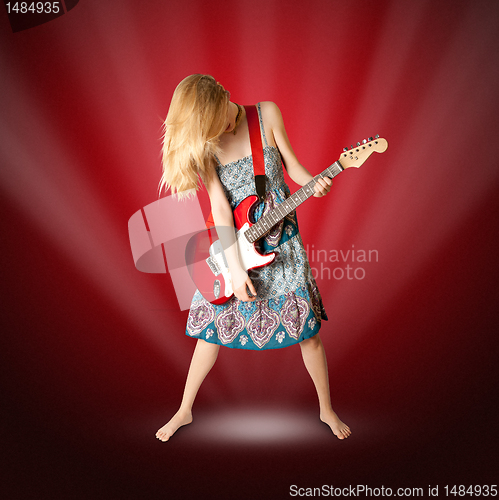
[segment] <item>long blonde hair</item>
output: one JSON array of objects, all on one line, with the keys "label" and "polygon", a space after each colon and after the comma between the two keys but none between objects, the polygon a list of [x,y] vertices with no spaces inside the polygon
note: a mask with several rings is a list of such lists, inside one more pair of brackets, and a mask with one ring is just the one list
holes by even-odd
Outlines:
[{"label": "long blonde hair", "polygon": [[176,193],[180,199],[199,189],[199,175],[203,179],[210,178],[214,156],[219,151],[218,144],[219,136],[223,133],[227,125],[227,113],[229,100],[228,93],[211,75],[194,74],[189,76],[180,82],[174,92],[164,127],[162,154],[163,173],[159,185],[159,191],[171,189],[172,194]]}]

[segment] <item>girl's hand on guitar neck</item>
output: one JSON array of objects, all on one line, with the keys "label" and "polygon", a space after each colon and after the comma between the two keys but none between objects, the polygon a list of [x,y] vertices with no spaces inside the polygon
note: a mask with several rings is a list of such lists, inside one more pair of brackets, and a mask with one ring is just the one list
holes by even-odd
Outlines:
[{"label": "girl's hand on guitar neck", "polygon": [[[246,271],[241,267],[236,270],[231,270],[231,277],[234,294],[238,299],[245,302],[250,301],[254,301],[256,297],[256,290],[251,280]],[[251,294],[250,296],[248,292],[248,288]]]},{"label": "girl's hand on guitar neck", "polygon": [[322,178],[318,178],[314,187],[315,192],[314,197],[322,197],[326,195],[330,190],[332,186],[332,179],[328,178],[329,177],[326,177]]}]

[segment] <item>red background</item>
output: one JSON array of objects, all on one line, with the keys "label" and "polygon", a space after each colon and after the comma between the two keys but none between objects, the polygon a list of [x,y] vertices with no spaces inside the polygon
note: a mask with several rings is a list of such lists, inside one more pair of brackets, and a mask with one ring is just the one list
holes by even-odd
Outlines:
[{"label": "red background", "polygon": [[[498,151],[499,5],[494,1],[220,1],[146,2],[81,0],[71,12],[49,23],[13,34],[5,12],[0,15],[0,44],[2,293],[3,485],[11,498],[210,498],[289,498],[289,487],[351,486],[419,487],[497,483],[497,278]],[[365,264],[364,280],[318,279],[330,320],[321,332],[329,360],[333,405],[354,432],[346,442],[338,442],[318,420],[315,392],[296,348],[260,353],[222,350],[196,401],[194,424],[163,445],[153,435],[177,409],[195,341],[184,336],[187,312],[179,312],[169,275],[144,275],[134,269],[127,234],[127,218],[157,197],[161,127],[175,86],[183,77],[196,72],[213,74],[240,104],[272,99],[279,104],[297,157],[315,174],[338,158],[343,147],[378,133],[389,141],[389,150],[338,176],[329,197],[310,200],[299,209],[300,230],[309,249],[378,250],[378,261]],[[261,437],[271,420],[266,411],[276,412],[276,439]],[[288,417],[309,415],[279,439]],[[222,421],[237,425],[233,434]]]}]

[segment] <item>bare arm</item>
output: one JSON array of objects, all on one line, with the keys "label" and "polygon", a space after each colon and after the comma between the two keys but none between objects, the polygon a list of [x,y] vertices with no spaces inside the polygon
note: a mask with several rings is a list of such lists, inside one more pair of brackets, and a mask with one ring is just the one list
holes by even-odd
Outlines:
[{"label": "bare arm", "polygon": [[[221,183],[213,167],[211,178],[205,182],[211,205],[213,218],[217,231],[219,237],[223,247],[231,276],[234,293],[237,298],[243,301],[255,301],[256,291],[245,269],[242,268],[239,261],[233,216],[231,208],[223,190]],[[253,297],[248,296],[248,287]]]},{"label": "bare arm", "polygon": [[[286,132],[281,112],[275,103],[266,101],[261,103],[261,108],[264,122],[270,124],[276,145],[280,152],[285,167],[291,179],[298,184],[302,186],[311,181],[313,177],[310,173],[298,160],[293,150]],[[318,179],[314,187],[315,191],[314,196],[319,197],[326,195],[331,190],[332,180],[328,178],[323,179]]]}]

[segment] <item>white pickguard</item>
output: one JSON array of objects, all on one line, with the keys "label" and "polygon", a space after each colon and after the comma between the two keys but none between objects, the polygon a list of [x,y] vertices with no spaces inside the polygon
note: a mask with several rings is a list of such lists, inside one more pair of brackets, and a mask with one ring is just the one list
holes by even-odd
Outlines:
[{"label": "white pickguard", "polygon": [[[236,233],[236,238],[240,262],[242,267],[246,270],[262,266],[274,260],[273,254],[261,256],[255,249],[254,244],[250,243],[244,236],[244,232],[250,227],[249,223],[245,223]],[[215,275],[222,274],[225,282],[225,296],[230,297],[233,293],[231,278],[227,263],[220,240],[216,240],[210,247],[209,252],[212,263],[210,267]]]}]

